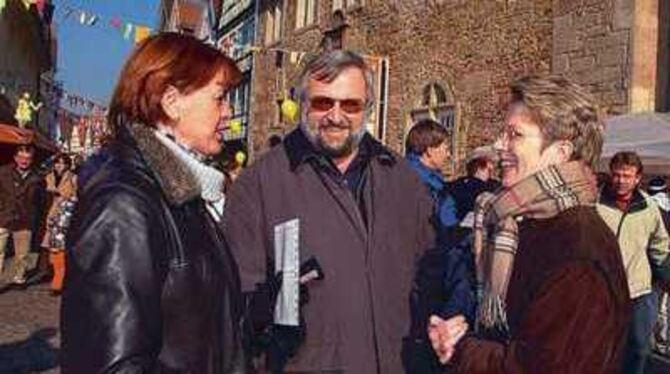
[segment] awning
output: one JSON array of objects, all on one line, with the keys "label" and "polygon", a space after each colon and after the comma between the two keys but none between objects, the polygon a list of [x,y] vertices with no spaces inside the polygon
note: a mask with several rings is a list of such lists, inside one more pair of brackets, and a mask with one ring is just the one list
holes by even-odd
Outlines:
[{"label": "awning", "polygon": [[603,149],[601,161],[601,170],[607,171],[609,161],[614,154],[623,151],[635,151],[642,159],[646,174],[670,175],[670,113],[642,113],[640,114],[631,114],[611,117],[606,120],[606,124]]},{"label": "awning", "polygon": [[28,129],[23,129],[16,126],[4,124],[0,124],[0,163],[7,160],[13,151],[14,147],[22,145],[32,145],[37,148],[38,156],[39,158],[60,152],[58,146],[43,135],[36,131]]}]

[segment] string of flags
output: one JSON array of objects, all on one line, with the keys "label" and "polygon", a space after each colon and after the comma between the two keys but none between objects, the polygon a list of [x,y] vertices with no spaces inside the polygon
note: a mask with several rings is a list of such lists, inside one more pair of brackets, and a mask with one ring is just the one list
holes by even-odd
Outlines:
[{"label": "string of flags", "polygon": [[[45,101],[51,105],[59,105],[63,100],[63,104],[67,104],[71,108],[81,109],[90,112],[104,113],[107,109],[106,107],[80,95],[67,91],[57,84],[53,84],[43,80],[40,97],[42,101]],[[17,92],[5,86],[0,85],[0,94],[5,96],[18,105],[22,97],[25,93]]]},{"label": "string of flags", "polygon": [[78,108],[85,109],[89,111],[100,112],[105,112],[107,108],[103,105],[97,103],[80,95],[65,90],[60,82],[55,82],[46,77],[41,77],[41,90],[44,95],[53,97],[59,101],[63,100],[72,108]]},{"label": "string of flags", "polygon": [[[152,29],[148,26],[132,22],[125,20],[118,16],[106,17],[94,12],[82,8],[64,5],[57,8],[58,10],[62,10],[62,21],[70,20],[76,22],[85,27],[91,27],[104,25],[113,29],[117,30],[124,40],[131,40],[135,43],[138,43],[150,36]],[[53,4],[48,0],[20,0],[20,4],[24,6],[26,11],[30,11],[31,7],[34,5],[37,11],[42,18],[51,17],[54,10]],[[7,5],[8,0],[0,0],[0,14]]]},{"label": "string of flags", "polygon": [[151,35],[152,29],[148,26],[139,24],[125,20],[118,16],[107,17],[85,9],[69,6],[63,6],[62,21],[71,20],[76,22],[85,27],[89,27],[100,26],[109,27],[117,31],[121,35],[124,40],[131,40],[135,43],[139,43]]}]

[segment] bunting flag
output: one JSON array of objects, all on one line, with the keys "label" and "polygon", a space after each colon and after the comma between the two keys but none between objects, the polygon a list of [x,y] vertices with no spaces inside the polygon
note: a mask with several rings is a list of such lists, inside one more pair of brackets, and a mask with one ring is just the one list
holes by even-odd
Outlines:
[{"label": "bunting flag", "polygon": [[[87,10],[68,6],[61,7],[63,14],[62,19],[64,21],[74,15],[76,22],[83,26],[88,27],[94,26],[100,24],[107,26],[120,31],[124,40],[131,40],[137,43],[149,37],[153,30],[149,27],[122,20],[119,16],[107,17],[103,17]],[[35,3],[39,7],[44,8],[44,2],[47,0],[21,0]],[[1,3],[7,0],[0,0]]]},{"label": "bunting flag", "polygon": [[75,11],[75,9],[67,7],[64,11],[63,19],[65,20],[69,18]]},{"label": "bunting flag", "polygon": [[149,37],[151,29],[149,27],[143,26],[136,26],[135,29],[136,30],[135,35],[135,43],[139,43],[148,37]]},{"label": "bunting flag", "polygon": [[97,21],[98,17],[96,15],[87,13],[85,12],[81,12],[79,22],[83,25],[90,26],[94,25]]},{"label": "bunting flag", "polygon": [[129,23],[126,23],[123,35],[123,37],[126,41],[127,40],[129,39],[133,29],[133,24]]},{"label": "bunting flag", "polygon": [[121,19],[117,17],[113,17],[110,21],[110,26],[117,29],[121,29],[122,23]]}]

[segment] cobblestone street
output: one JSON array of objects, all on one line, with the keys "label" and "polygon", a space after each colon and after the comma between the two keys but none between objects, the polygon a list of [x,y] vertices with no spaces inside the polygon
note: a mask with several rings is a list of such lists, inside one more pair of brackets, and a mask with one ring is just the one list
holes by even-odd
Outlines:
[{"label": "cobblestone street", "polygon": [[[55,374],[61,372],[58,368],[58,361],[60,337],[58,332],[60,298],[51,296],[49,290],[48,283],[29,286],[26,290],[18,290],[10,289],[6,286],[0,286],[0,374],[21,374],[38,373]],[[670,373],[670,360],[656,356],[651,360],[648,373],[653,374]]]},{"label": "cobblestone street", "polygon": [[12,290],[5,287],[0,288],[0,373],[5,374],[44,373],[58,373],[59,331],[58,332],[60,298],[50,296],[48,284],[32,285],[25,290]]}]

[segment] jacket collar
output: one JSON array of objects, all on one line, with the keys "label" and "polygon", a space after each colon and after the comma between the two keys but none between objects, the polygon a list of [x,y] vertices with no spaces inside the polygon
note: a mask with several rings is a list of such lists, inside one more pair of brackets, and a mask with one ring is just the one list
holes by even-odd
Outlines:
[{"label": "jacket collar", "polygon": [[152,171],[159,186],[164,193],[168,202],[172,205],[180,205],[200,195],[201,191],[197,181],[194,176],[169,148],[164,145],[160,141],[155,135],[153,129],[147,126],[140,124],[134,124],[123,126],[127,131],[122,130],[120,136],[126,141],[130,139],[136,146],[142,158]]},{"label": "jacket collar", "polygon": [[[626,213],[632,213],[646,209],[648,204],[644,195],[642,191],[637,188],[633,193],[633,195],[627,211]],[[616,195],[610,187],[606,186],[601,189],[599,203],[618,210],[616,203]]]},{"label": "jacket collar", "polygon": [[[295,172],[302,164],[312,160],[321,163],[330,163],[330,160],[316,149],[304,134],[300,128],[296,128],[284,138],[283,144],[290,164],[291,171]],[[363,137],[359,146],[359,151],[371,160],[376,159],[381,163],[385,165],[393,165],[396,161],[396,156],[388,149],[366,132]]]},{"label": "jacket collar", "polygon": [[432,169],[423,164],[420,159],[420,156],[414,153],[408,153],[406,156],[407,161],[418,174],[422,182],[430,187],[435,190],[443,190],[445,183],[443,176],[439,172]]}]

